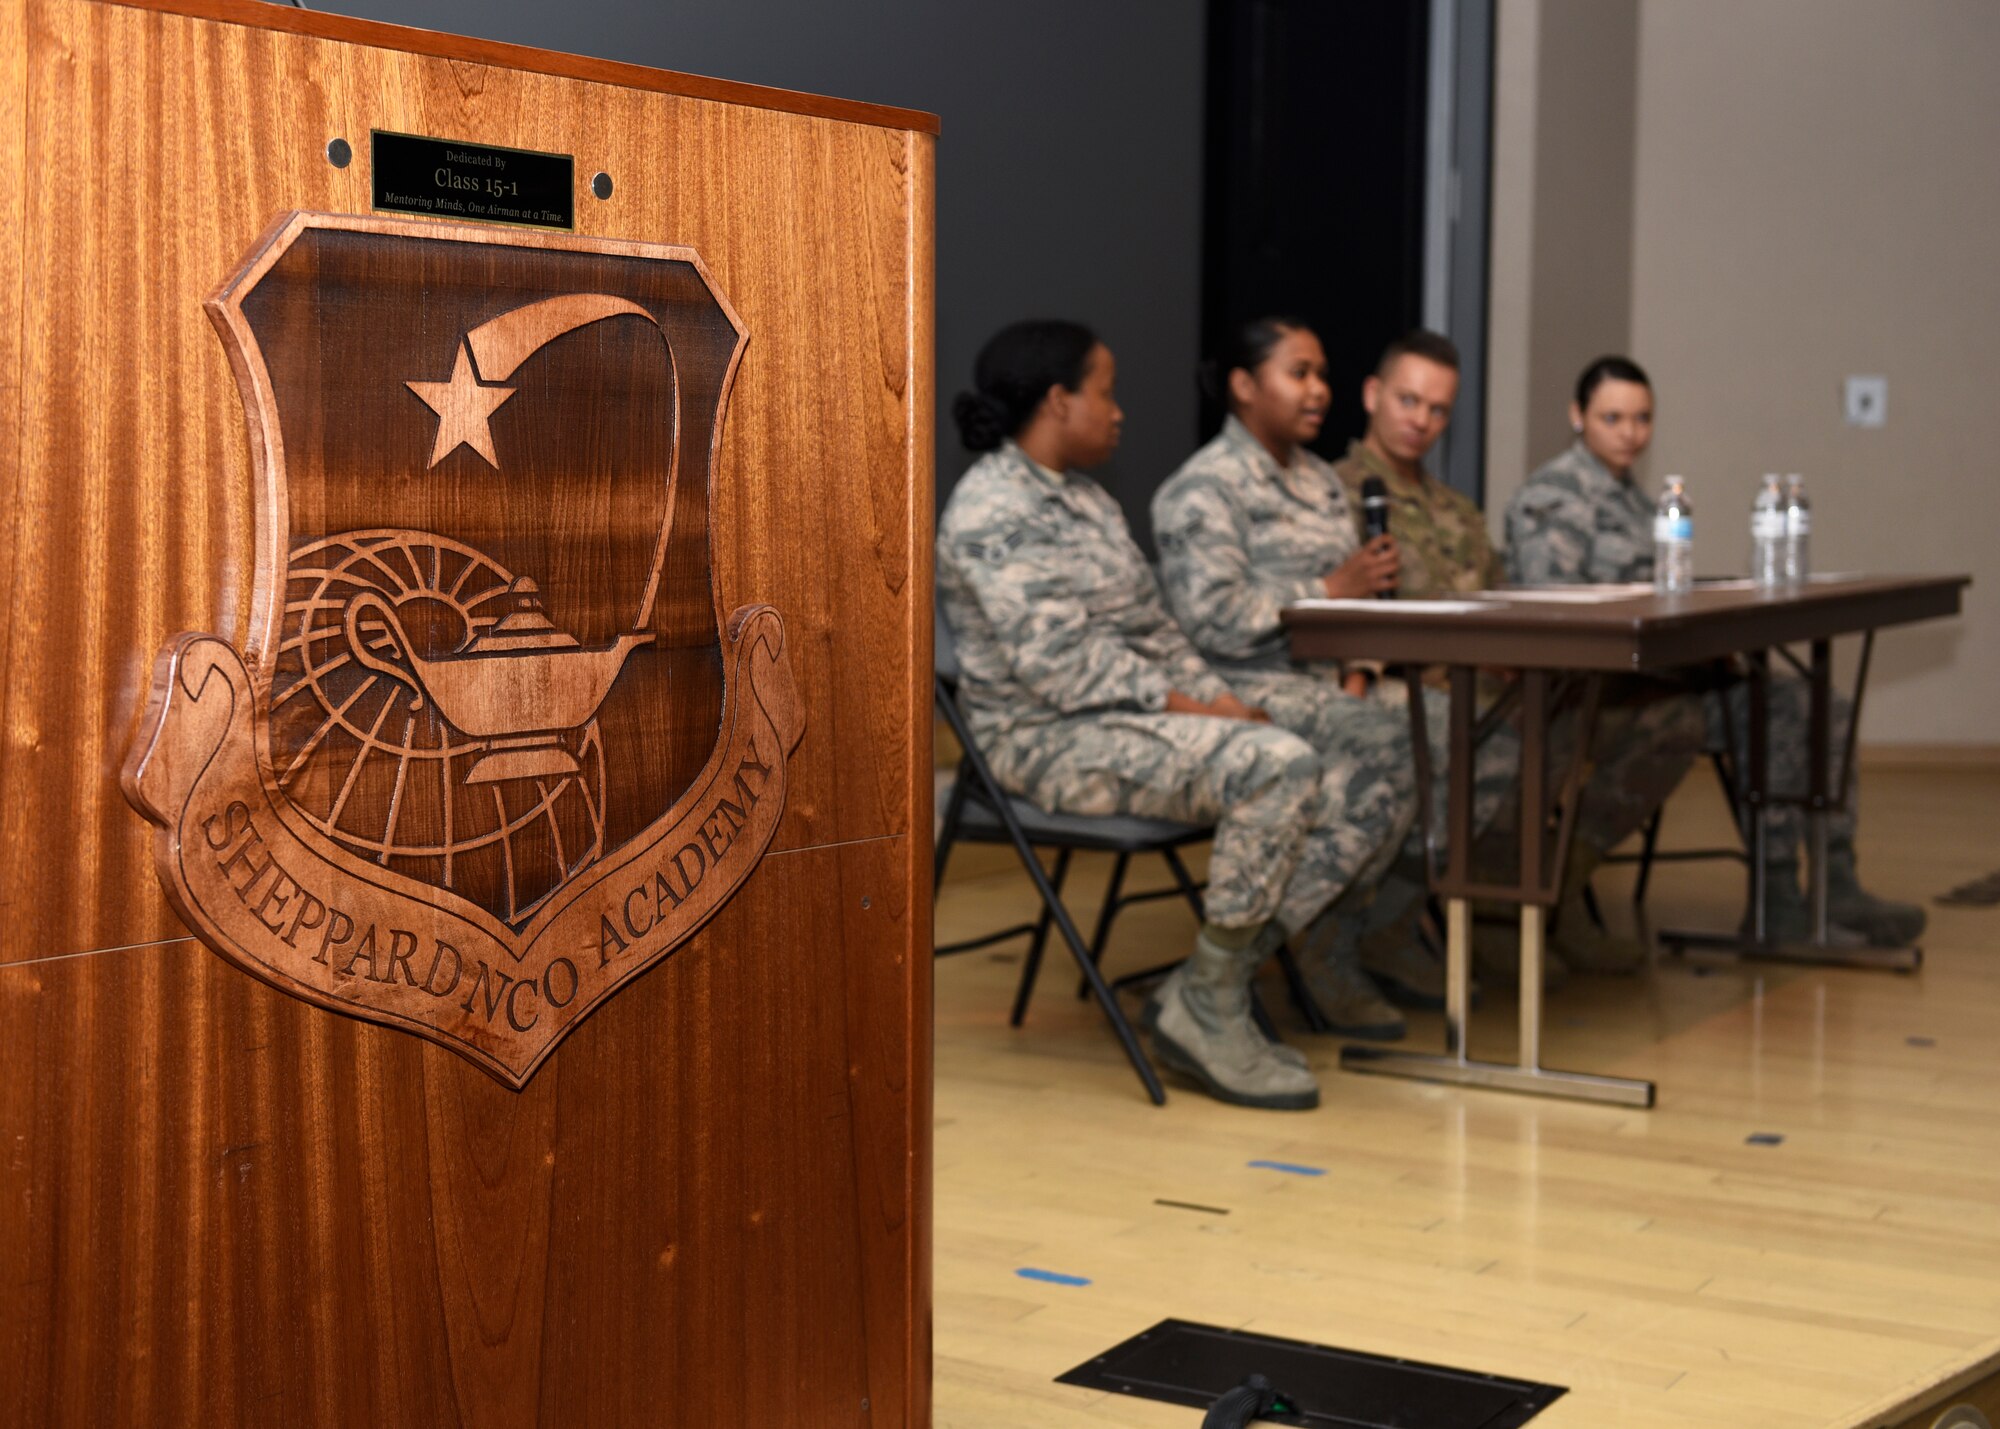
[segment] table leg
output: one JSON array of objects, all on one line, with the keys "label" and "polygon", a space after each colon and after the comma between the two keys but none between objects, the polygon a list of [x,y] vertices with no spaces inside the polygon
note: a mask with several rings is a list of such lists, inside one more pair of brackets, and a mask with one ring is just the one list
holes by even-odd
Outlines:
[{"label": "table leg", "polygon": [[1748,738],[1750,784],[1747,792],[1752,832],[1751,908],[1753,941],[1760,946],[1768,942],[1767,915],[1768,889],[1768,836],[1766,802],[1768,787],[1768,700],[1769,652],[1761,649],[1749,655],[1751,685]]},{"label": "table leg", "polygon": [[1540,1067],[1544,995],[1546,909],[1537,904],[1525,903],[1520,908],[1519,1042],[1517,1060],[1522,1070],[1532,1070]]},{"label": "table leg", "polygon": [[[1844,807],[1851,787],[1855,730],[1851,725],[1838,778],[1828,776],[1831,753],[1831,641],[1813,640],[1809,667],[1808,782],[1804,800],[1810,860],[1806,902],[1813,918],[1813,937],[1805,943],[1782,944],[1772,941],[1765,917],[1769,849],[1765,810],[1771,799],[1768,774],[1768,650],[1749,655],[1751,707],[1747,733],[1749,786],[1746,792],[1751,850],[1751,910],[1748,934],[1674,929],[1660,932],[1660,944],[1676,954],[1689,949],[1731,955],[1744,960],[1913,972],[1922,966],[1921,947],[1879,948],[1834,944],[1828,914],[1828,819],[1832,811]],[[1855,726],[1866,685],[1874,632],[1868,632],[1852,695]]]},{"label": "table leg", "polygon": [[1464,898],[1452,898],[1446,904],[1447,937],[1446,1052],[1461,1061],[1468,1056],[1471,971],[1471,903]]},{"label": "table leg", "polygon": [[[1446,1050],[1443,1056],[1367,1046],[1343,1046],[1340,1063],[1343,1070],[1643,1108],[1655,1105],[1653,1082],[1547,1069],[1541,1065],[1545,907],[1554,900],[1562,869],[1562,840],[1547,859],[1543,848],[1551,812],[1546,771],[1548,717],[1547,672],[1524,672],[1521,811],[1522,862],[1514,888],[1480,888],[1471,882],[1469,853],[1475,721],[1471,717],[1473,671],[1453,671],[1448,826],[1452,832],[1444,876],[1431,865],[1434,890],[1446,897],[1447,947]],[[1475,891],[1521,905],[1520,1046],[1513,1064],[1474,1060],[1469,1054],[1471,955],[1471,894]],[[1597,690],[1594,679],[1588,688],[1565,792],[1564,837],[1570,828],[1593,729]],[[1414,735],[1422,738],[1422,716],[1413,718]],[[1413,689],[1413,709],[1422,697]]]},{"label": "table leg", "polygon": [[1827,793],[1827,765],[1830,754],[1830,640],[1820,639],[1811,642],[1812,660],[1810,678],[1809,759],[1807,822],[1811,851],[1808,879],[1808,903],[1814,919],[1814,942],[1822,948],[1830,944],[1829,895],[1826,875],[1828,802]]}]

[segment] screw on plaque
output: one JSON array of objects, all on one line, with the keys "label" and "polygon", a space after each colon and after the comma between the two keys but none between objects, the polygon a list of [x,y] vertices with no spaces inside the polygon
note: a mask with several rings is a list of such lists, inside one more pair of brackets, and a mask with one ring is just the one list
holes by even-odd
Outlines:
[{"label": "screw on plaque", "polygon": [[352,160],[353,152],[349,142],[343,138],[337,137],[328,142],[325,149],[326,158],[336,168],[346,168]]},{"label": "screw on plaque", "polygon": [[592,177],[590,186],[593,193],[598,200],[607,200],[613,195],[613,180],[608,173],[600,171]]}]

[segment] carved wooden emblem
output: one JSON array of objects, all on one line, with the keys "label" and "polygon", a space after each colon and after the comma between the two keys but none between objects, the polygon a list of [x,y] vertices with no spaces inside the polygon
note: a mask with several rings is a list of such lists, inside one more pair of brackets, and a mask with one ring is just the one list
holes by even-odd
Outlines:
[{"label": "carved wooden emblem", "polygon": [[441,1042],[516,1088],[595,1006],[694,933],[753,872],[784,809],[786,762],[804,729],[777,611],[744,604],[723,623],[711,577],[709,493],[716,442],[744,331],[692,251],[386,219],[294,214],[279,222],[207,307],[231,357],[245,407],[258,487],[252,622],[242,653],[215,635],[182,634],[160,655],[142,728],[122,775],[127,798],[155,825],[158,875],[183,918],[218,953],[285,992]]}]

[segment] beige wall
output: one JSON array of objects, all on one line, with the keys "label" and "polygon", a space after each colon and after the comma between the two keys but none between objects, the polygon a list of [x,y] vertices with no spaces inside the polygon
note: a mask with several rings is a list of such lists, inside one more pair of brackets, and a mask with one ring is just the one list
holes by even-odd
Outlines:
[{"label": "beige wall", "polygon": [[1640,0],[1502,0],[1497,17],[1493,229],[1490,280],[1491,381],[1486,473],[1488,509],[1497,513],[1529,473],[1568,445],[1567,404],[1579,368],[1598,354],[1626,351],[1631,339],[1635,116]]},{"label": "beige wall", "polygon": [[1536,171],[1536,102],[1539,90],[1541,0],[1500,0],[1496,15],[1490,239],[1485,484],[1489,512],[1501,510],[1531,462],[1528,428],[1531,401],[1530,318],[1534,296],[1533,268],[1534,186]]},{"label": "beige wall", "polygon": [[[1980,0],[1636,0],[1636,115],[1626,162],[1598,154],[1613,199],[1596,205],[1560,164],[1577,140],[1551,131],[1548,115],[1595,92],[1608,126],[1612,107],[1592,81],[1552,66],[1563,45],[1551,32],[1591,0],[1502,0],[1495,174],[1530,172],[1528,188],[1495,186],[1494,364],[1522,364],[1494,386],[1496,409],[1512,383],[1534,408],[1494,424],[1489,450],[1489,509],[1496,512],[1549,438],[1552,373],[1576,369],[1620,330],[1655,379],[1660,419],[1650,470],[1688,476],[1704,569],[1743,566],[1748,507],[1761,471],[1803,471],[1816,502],[1815,563],[1820,570],[1967,571],[1976,578],[1963,620],[1884,635],[1862,728],[1870,744],[2000,744],[2000,467],[1983,434],[2000,376],[2000,113],[1992,94],[2000,63],[2000,4]],[[1563,289],[1558,247],[1543,231],[1560,225],[1615,241],[1619,188],[1630,185],[1624,309],[1589,322],[1579,295]],[[1888,376],[1888,425],[1877,431],[1845,426],[1840,401],[1848,373]],[[1521,65],[1508,55],[1533,30],[1534,130],[1522,133]],[[1527,303],[1501,293],[1502,279],[1526,273]],[[1604,303],[1617,303],[1609,277],[1591,275]]]}]

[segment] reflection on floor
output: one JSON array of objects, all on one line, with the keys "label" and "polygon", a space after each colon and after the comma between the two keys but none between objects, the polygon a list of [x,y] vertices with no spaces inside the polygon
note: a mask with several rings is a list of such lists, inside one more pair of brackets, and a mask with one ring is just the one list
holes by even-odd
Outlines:
[{"label": "reflection on floor", "polygon": [[[1636,978],[1579,978],[1550,1001],[1544,1053],[1548,1065],[1657,1079],[1660,1106],[1648,1113],[1340,1074],[1334,1045],[1298,1032],[1278,986],[1266,998],[1320,1072],[1324,1105],[1307,1115],[1232,1110],[1172,1081],[1170,1105],[1154,1110],[1060,955],[1052,953],[1025,1027],[1005,1026],[1020,944],[950,958],[937,966],[936,1423],[940,1426],[1185,1426],[1192,1412],[1056,1385],[1053,1377],[1167,1315],[1570,1386],[1535,1426],[1849,1425],[2000,1350],[2000,909],[1934,906],[1920,975],[1667,961]],[[2000,864],[2000,771],[1869,774],[1862,841],[1864,879],[1883,893],[1923,901]],[[961,849],[937,905],[940,942],[1020,918],[1032,895],[1000,852]],[[1742,877],[1727,864],[1663,867],[1649,897],[1654,920],[1726,923],[1738,912]],[[1121,922],[1107,966],[1138,968],[1191,939],[1187,910],[1165,903],[1133,908]],[[1670,808],[1663,845],[1711,844],[1728,833],[1711,781],[1694,780]],[[1490,993],[1473,1026],[1479,1056],[1510,1054],[1514,999]],[[1601,873],[1598,888],[1615,927],[1629,920],[1629,872]],[[1073,906],[1093,911],[1102,866],[1072,874]],[[1439,1018],[1415,1014],[1409,1046],[1439,1047]]]}]

